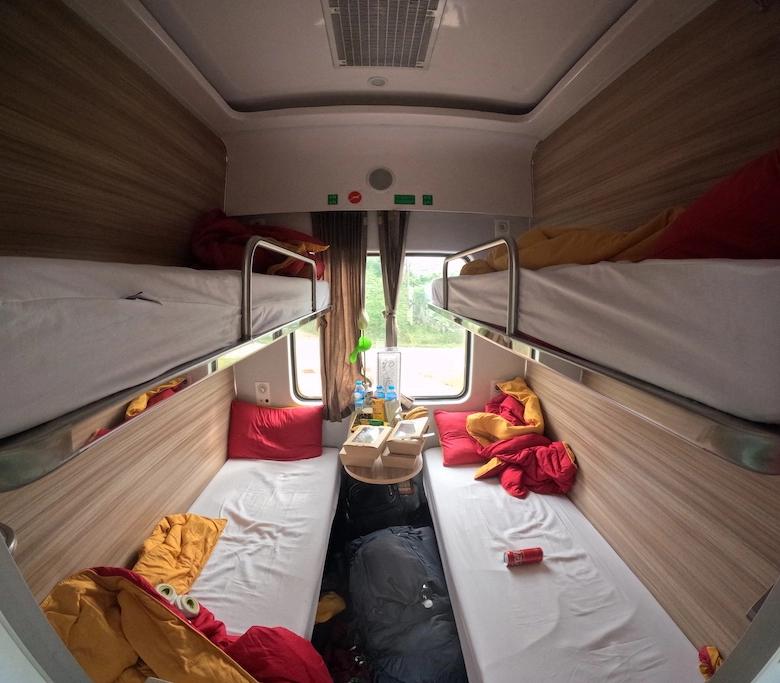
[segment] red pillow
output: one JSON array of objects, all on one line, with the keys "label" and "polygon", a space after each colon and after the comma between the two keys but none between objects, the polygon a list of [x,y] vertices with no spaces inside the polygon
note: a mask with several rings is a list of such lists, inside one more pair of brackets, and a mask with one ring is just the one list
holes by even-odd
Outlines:
[{"label": "red pillow", "polygon": [[740,168],[737,172],[718,183],[698,199],[669,226],[659,238],[648,258],[663,259],[707,258],[754,259],[780,258],[780,149],[776,149]]},{"label": "red pillow", "polygon": [[322,407],[268,408],[236,400],[232,402],[228,446],[228,458],[237,458],[279,460],[298,460],[316,457],[322,454]]},{"label": "red pillow", "polygon": [[452,466],[482,463],[485,459],[479,455],[479,444],[469,435],[466,429],[466,419],[474,411],[458,412],[452,412],[441,410],[435,410],[434,415],[439,434],[439,438],[443,453],[443,466]]}]

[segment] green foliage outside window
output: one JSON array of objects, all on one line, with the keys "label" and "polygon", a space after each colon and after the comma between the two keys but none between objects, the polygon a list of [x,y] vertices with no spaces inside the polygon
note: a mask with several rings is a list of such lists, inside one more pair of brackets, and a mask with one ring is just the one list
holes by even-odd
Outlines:
[{"label": "green foliage outside window", "polygon": [[[463,347],[465,332],[431,312],[428,307],[430,287],[433,280],[441,277],[441,257],[408,256],[406,260],[396,314],[398,331],[398,342],[400,347],[429,347],[442,348]],[[366,311],[369,317],[369,328],[367,333],[375,345],[384,346],[385,322],[382,312],[385,308],[380,260],[378,256],[368,256],[366,267]]]}]

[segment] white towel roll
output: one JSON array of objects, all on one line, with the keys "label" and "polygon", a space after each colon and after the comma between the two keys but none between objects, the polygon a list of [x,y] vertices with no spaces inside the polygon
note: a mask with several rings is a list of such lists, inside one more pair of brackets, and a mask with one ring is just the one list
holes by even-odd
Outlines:
[{"label": "white towel roll", "polygon": [[196,599],[188,595],[177,596],[174,604],[188,619],[192,619],[198,616],[200,609],[200,605]]},{"label": "white towel roll", "polygon": [[177,598],[177,593],[175,589],[171,584],[165,583],[161,583],[156,586],[157,592],[165,598],[169,602],[174,605]]}]

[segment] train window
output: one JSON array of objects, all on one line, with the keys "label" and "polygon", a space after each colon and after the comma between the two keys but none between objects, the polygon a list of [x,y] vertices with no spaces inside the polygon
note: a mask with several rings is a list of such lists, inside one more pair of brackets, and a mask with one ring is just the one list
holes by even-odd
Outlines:
[{"label": "train window", "polygon": [[[401,375],[401,389],[406,395],[421,399],[456,399],[466,394],[468,388],[470,347],[470,336],[466,331],[439,317],[428,308],[433,280],[441,276],[443,257],[439,255],[407,255],[396,314],[398,333],[398,348],[402,352]],[[315,321],[296,331],[291,340],[294,393],[299,399],[321,399],[319,336]],[[384,297],[379,255],[368,255],[366,266],[366,309],[369,319],[369,327],[366,333],[373,343],[372,350],[366,353],[366,366],[369,377],[374,377],[376,369],[376,350],[385,347]],[[459,273],[459,264],[453,263],[450,267],[450,275]]]}]

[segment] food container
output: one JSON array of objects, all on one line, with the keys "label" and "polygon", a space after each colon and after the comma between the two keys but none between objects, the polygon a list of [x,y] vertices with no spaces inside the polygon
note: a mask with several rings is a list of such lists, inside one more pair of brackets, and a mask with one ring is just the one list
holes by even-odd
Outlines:
[{"label": "food container", "polygon": [[428,426],[428,417],[422,417],[410,420],[401,420],[393,429],[387,442],[387,447],[391,454],[414,456],[418,455],[422,451],[424,440],[424,435]]},{"label": "food container", "polygon": [[343,465],[371,466],[384,449],[385,443],[390,435],[391,429],[387,427],[360,425],[345,441],[341,455]]},{"label": "food container", "polygon": [[415,468],[419,454],[410,455],[402,454],[395,454],[386,449],[381,456],[383,466],[388,467],[412,470]]}]

